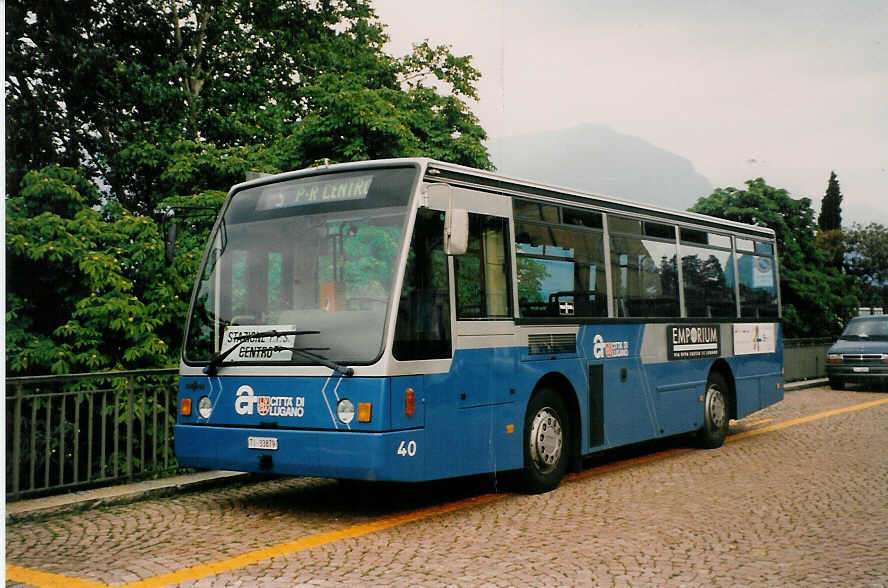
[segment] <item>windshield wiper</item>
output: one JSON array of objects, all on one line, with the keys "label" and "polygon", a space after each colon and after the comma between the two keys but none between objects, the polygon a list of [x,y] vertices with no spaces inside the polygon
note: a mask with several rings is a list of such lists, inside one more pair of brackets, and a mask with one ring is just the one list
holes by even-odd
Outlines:
[{"label": "windshield wiper", "polygon": [[339,372],[346,376],[352,376],[354,372],[353,368],[345,366],[337,362],[330,360],[312,352],[326,350],[330,348],[303,348],[279,346],[275,346],[273,349],[274,352],[283,351],[290,351],[294,353],[313,360],[319,364]]},{"label": "windshield wiper", "polygon": [[215,376],[218,368],[231,353],[242,343],[251,339],[260,339],[268,337],[287,336],[294,336],[316,334],[320,334],[320,331],[304,331],[286,330],[284,331],[271,330],[255,333],[242,335],[233,338],[235,341],[234,345],[213,355],[203,370],[204,373],[210,376]]}]

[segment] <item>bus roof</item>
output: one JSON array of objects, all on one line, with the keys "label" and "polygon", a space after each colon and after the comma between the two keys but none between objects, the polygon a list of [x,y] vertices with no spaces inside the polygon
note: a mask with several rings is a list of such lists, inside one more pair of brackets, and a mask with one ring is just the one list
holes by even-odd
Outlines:
[{"label": "bus roof", "polygon": [[611,196],[502,175],[497,173],[427,158],[395,158],[331,164],[253,179],[233,187],[231,193],[247,187],[297,177],[311,173],[380,167],[414,165],[422,171],[427,181],[444,181],[460,184],[493,193],[522,197],[550,198],[598,208],[602,211],[620,212],[707,229],[719,229],[765,239],[774,239],[775,233],[773,229],[691,212],[666,208]]},{"label": "bus roof", "polygon": [[427,170],[437,170],[438,174],[432,171],[433,179],[437,179],[464,182],[484,188],[489,191],[507,193],[514,196],[547,197],[593,206],[607,211],[622,212],[708,228],[718,228],[734,232],[739,232],[772,240],[776,236],[773,229],[686,211],[680,211],[606,195],[582,191],[571,188],[544,184],[530,180],[515,178],[491,172],[435,160],[425,160]]}]

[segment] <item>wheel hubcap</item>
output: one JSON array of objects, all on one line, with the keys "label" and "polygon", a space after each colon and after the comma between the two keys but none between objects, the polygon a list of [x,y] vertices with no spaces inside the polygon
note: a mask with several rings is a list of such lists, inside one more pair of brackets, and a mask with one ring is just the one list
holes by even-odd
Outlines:
[{"label": "wheel hubcap", "polygon": [[544,407],[536,414],[532,422],[530,434],[530,451],[532,460],[542,472],[552,471],[560,459],[563,447],[563,430],[559,419],[554,410],[549,407]]},{"label": "wheel hubcap", "polygon": [[707,414],[712,425],[716,429],[720,429],[725,425],[726,419],[726,405],[723,393],[717,386],[711,385],[707,392]]}]

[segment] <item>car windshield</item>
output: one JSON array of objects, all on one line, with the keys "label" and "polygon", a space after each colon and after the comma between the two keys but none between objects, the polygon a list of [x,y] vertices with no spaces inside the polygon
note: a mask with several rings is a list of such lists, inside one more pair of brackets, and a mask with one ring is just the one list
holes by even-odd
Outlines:
[{"label": "car windshield", "polygon": [[[416,176],[415,168],[389,168],[323,174],[248,188],[234,194],[216,231],[198,281],[187,328],[184,356],[187,362],[221,361],[219,354],[236,345],[236,353],[225,353],[225,362],[318,364],[313,356],[348,364],[371,364],[381,354],[384,326],[404,230],[408,199]],[[256,337],[272,330],[285,335]]]},{"label": "car windshield", "polygon": [[883,318],[877,318],[873,319],[867,318],[860,318],[852,319],[846,327],[841,336],[842,339],[883,339],[888,340],[888,315]]}]

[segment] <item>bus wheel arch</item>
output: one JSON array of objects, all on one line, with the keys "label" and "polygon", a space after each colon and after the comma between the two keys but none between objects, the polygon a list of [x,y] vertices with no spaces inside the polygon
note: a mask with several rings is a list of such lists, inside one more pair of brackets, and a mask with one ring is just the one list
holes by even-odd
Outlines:
[{"label": "bus wheel arch", "polygon": [[710,370],[710,375],[714,372],[718,372],[724,380],[727,387],[727,397],[728,419],[737,419],[737,410],[736,389],[733,371],[727,361],[720,358],[714,362]]},{"label": "bus wheel arch", "polygon": [[732,373],[726,362],[718,360],[709,371],[706,382],[703,398],[703,424],[697,432],[697,439],[700,446],[708,449],[718,447],[722,445],[727,434],[730,420],[736,416],[736,399]]},{"label": "bus wheel arch", "polygon": [[563,375],[551,373],[543,377],[534,388],[526,407],[522,442],[524,457],[524,466],[520,473],[522,488],[529,493],[540,493],[550,491],[558,486],[565,473],[579,468],[579,416],[578,405],[573,387]]}]

